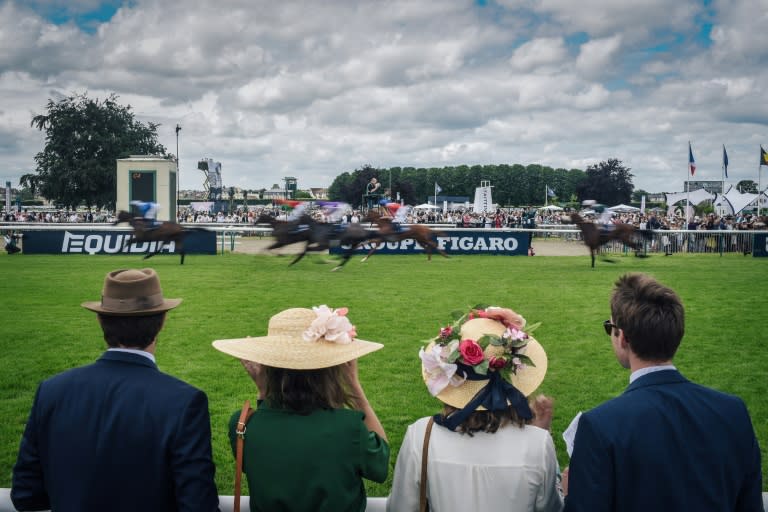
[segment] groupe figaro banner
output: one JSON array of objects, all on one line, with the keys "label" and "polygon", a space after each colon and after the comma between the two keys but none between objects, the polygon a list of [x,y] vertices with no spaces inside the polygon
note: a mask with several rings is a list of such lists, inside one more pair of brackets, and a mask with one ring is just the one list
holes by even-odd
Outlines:
[{"label": "groupe figaro banner", "polygon": [[[149,242],[137,243],[124,248],[132,233],[128,231],[96,231],[61,230],[57,231],[24,231],[22,247],[24,254],[139,254],[160,252],[161,253],[176,254],[176,243]],[[216,233],[212,231],[190,231],[184,239],[184,246],[186,254],[210,254],[215,255],[217,251],[216,240]]]},{"label": "groupe figaro banner", "polygon": [[[519,255],[528,255],[529,233],[494,230],[455,230],[436,236],[435,240],[439,247],[449,254]],[[392,242],[383,242],[378,245],[377,254],[410,254],[425,253],[424,248],[411,239]],[[366,253],[371,250],[373,244],[363,244],[354,251],[358,253]],[[341,254],[346,248],[337,246],[331,248],[330,254]]]}]

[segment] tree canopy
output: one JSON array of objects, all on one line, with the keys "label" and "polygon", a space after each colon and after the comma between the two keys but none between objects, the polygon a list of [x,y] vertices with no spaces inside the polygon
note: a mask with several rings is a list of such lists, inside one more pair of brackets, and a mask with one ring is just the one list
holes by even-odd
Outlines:
[{"label": "tree canopy", "polygon": [[329,197],[334,200],[341,200],[356,206],[361,204],[366,185],[372,177],[376,177],[387,191],[391,180],[391,198],[397,199],[398,195],[408,204],[416,204],[433,200],[436,183],[440,188],[439,196],[465,197],[473,202],[475,189],[484,180],[491,181],[494,202],[507,206],[541,205],[545,202],[546,186],[553,190],[557,199],[567,202],[575,196],[577,187],[585,178],[585,172],[577,169],[565,170],[533,164],[527,166],[502,164],[496,165],[455,166],[439,168],[394,167],[387,169],[378,169],[368,165],[356,170],[338,175],[329,188]]},{"label": "tree canopy", "polygon": [[624,203],[630,203],[634,186],[632,182],[632,175],[629,168],[624,166],[620,160],[614,158],[587,167],[586,177],[576,188],[578,200],[593,199],[602,204],[613,205]]},{"label": "tree canopy", "polygon": [[74,208],[83,203],[87,206],[114,208],[116,197],[116,160],[135,154],[150,154],[168,156],[164,147],[157,142],[157,123],[143,124],[135,120],[130,106],[118,105],[116,94],[112,94],[102,101],[90,98],[85,94],[76,94],[57,101],[49,100],[46,107],[47,113],[32,117],[31,126],[45,132],[45,148],[34,157],[36,164],[35,172],[23,175],[19,181],[22,185],[61,205]]}]

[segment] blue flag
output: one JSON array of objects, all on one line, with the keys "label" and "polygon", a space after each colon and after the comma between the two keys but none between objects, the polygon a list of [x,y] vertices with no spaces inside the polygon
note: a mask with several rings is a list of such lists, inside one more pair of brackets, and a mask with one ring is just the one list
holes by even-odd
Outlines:
[{"label": "blue flag", "polygon": [[727,173],[728,165],[728,158],[725,146],[723,144],[723,163],[724,175],[727,179],[728,175]]},{"label": "blue flag", "polygon": [[546,186],[547,194],[548,197],[553,197],[556,195],[553,189],[549,188],[551,187]]}]

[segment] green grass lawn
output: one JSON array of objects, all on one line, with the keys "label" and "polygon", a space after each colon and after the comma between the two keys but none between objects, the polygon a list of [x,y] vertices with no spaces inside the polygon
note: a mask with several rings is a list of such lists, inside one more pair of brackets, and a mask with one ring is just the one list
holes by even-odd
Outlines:
[{"label": "green grass lawn", "polygon": [[[763,467],[768,468],[768,357],[764,345],[768,281],[767,260],[737,255],[680,255],[642,259],[621,255],[613,265],[601,262],[591,270],[588,257],[543,257],[459,256],[427,262],[424,256],[376,256],[363,265],[357,257],[340,272],[330,273],[331,265],[318,263],[328,258],[316,255],[288,268],[289,258],[228,253],[216,256],[191,255],[181,267],[176,256],[164,255],[145,262],[134,256],[29,255],[1,256],[2,298],[0,400],[0,487],[9,487],[20,436],[39,381],[71,367],[86,364],[98,358],[105,346],[94,314],[80,307],[82,301],[99,299],[104,273],[118,268],[151,266],[159,272],[166,297],[183,297],[184,303],[171,313],[159,339],[157,357],[160,368],[208,392],[219,493],[233,493],[233,462],[225,429],[230,414],[241,407],[244,398],[255,398],[255,388],[236,360],[211,348],[213,339],[266,334],[268,318],[283,308],[324,304],[334,307],[347,306],[360,338],[383,342],[385,348],[360,360],[361,381],[388,434],[392,448],[392,467],[407,424],[438,411],[439,403],[428,394],[420,376],[418,349],[447,322],[451,311],[481,302],[513,308],[532,322],[543,322],[535,335],[549,353],[549,371],[540,391],[556,398],[553,432],[561,466],[569,464],[561,433],[575,415],[621,393],[628,382],[628,373],[617,365],[601,322],[609,317],[608,300],[614,279],[630,270],[650,273],[679,292],[688,312],[686,334],[675,361],[679,369],[692,380],[742,397],[746,401],[761,445]],[[391,485],[391,478],[383,485],[368,484],[369,496],[386,496]]]}]

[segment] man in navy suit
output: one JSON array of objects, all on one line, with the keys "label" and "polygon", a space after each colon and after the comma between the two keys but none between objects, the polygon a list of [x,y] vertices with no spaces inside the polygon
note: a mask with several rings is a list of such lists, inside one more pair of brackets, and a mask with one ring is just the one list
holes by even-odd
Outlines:
[{"label": "man in navy suit", "polygon": [[113,271],[106,275],[101,301],[82,303],[83,307],[96,312],[109,348],[94,364],[66,371],[39,384],[22,439],[13,475],[11,497],[18,510],[90,511],[218,511],[218,497],[214,479],[208,406],[206,393],[158,370],[154,356],[158,334],[163,326],[167,311],[177,306],[182,299],[164,299],[157,274],[153,269]]},{"label": "man in navy suit", "polygon": [[617,281],[611,299],[611,320],[604,323],[619,364],[631,370],[630,384],[623,394],[583,414],[579,420],[567,481],[566,511],[620,511],[624,512],[695,511],[762,511],[760,452],[748,411],[741,399],[690,382],[677,371],[671,362],[684,334],[684,308],[676,293],[647,275],[627,273]]}]

